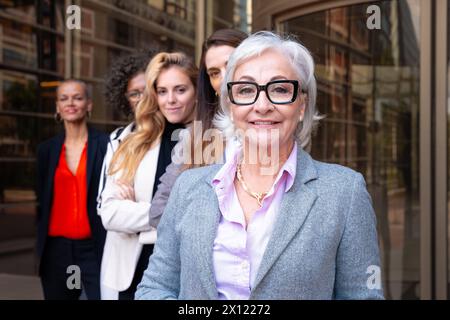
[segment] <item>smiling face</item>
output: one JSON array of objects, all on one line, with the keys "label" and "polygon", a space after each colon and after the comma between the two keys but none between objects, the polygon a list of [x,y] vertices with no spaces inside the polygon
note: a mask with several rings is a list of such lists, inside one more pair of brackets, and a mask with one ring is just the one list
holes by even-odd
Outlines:
[{"label": "smiling face", "polygon": [[230,56],[235,49],[234,47],[226,45],[220,45],[218,46],[214,46],[208,49],[205,56],[205,64],[210,81],[211,85],[217,94],[220,95],[220,87],[223,79],[225,75],[226,67]]},{"label": "smiling face", "polygon": [[158,105],[165,118],[171,123],[181,123],[185,124],[193,120],[195,105],[195,87],[186,73],[179,66],[173,66],[162,71],[159,76],[156,82],[156,90]]},{"label": "smiling face", "polygon": [[85,121],[87,116],[87,112],[92,110],[92,104],[91,100],[87,97],[86,93],[86,89],[81,83],[75,82],[67,82],[60,85],[57,91],[57,95],[56,110],[60,115],[62,120],[66,122],[70,122],[74,123],[78,122]]},{"label": "smiling face", "polygon": [[[285,153],[289,153],[293,145],[295,139],[294,134],[299,121],[303,118],[305,105],[303,97],[300,93],[294,102],[282,105],[274,104],[269,101],[265,92],[261,91],[257,100],[253,105],[241,106],[230,104],[231,114],[235,127],[247,133],[246,138],[252,144],[279,145],[280,154]],[[234,72],[233,81],[250,81],[255,82],[260,85],[264,85],[270,81],[279,80],[294,80],[301,81],[294,71],[292,65],[283,54],[275,50],[267,50],[259,56],[249,59],[237,67]],[[278,133],[280,138],[276,141],[271,141],[271,133]],[[257,134],[247,134],[254,131]]]}]

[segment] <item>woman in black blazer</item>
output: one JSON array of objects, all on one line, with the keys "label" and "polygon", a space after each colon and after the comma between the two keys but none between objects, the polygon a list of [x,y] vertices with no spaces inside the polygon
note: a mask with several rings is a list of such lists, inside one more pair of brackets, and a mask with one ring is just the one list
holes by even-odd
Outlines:
[{"label": "woman in black blazer", "polygon": [[57,90],[57,98],[55,118],[64,124],[64,132],[40,144],[37,153],[37,194],[38,200],[37,223],[37,253],[40,260],[39,271],[45,299],[55,299],[74,300],[79,299],[82,287],[89,299],[100,299],[100,267],[106,232],[96,211],[96,200],[102,163],[106,150],[108,136],[87,126],[87,120],[91,113],[92,103],[85,83],[78,80],[66,80],[60,84]]}]

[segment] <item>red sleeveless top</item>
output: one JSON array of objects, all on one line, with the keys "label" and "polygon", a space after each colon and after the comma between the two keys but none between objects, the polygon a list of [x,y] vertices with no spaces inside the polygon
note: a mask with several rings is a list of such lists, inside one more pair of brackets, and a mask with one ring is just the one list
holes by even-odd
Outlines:
[{"label": "red sleeveless top", "polygon": [[63,145],[57,168],[55,172],[53,192],[53,201],[48,231],[48,236],[59,236],[71,239],[83,239],[91,237],[91,230],[88,217],[87,208],[87,180],[86,176],[87,162],[87,142],[82,152],[75,175],[69,170],[66,160],[66,150],[65,145]]}]

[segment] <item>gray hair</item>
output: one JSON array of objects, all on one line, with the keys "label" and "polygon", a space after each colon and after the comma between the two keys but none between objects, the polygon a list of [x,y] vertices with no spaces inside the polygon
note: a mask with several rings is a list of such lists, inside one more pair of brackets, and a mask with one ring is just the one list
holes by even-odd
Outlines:
[{"label": "gray hair", "polygon": [[318,122],[323,117],[318,114],[315,107],[317,90],[316,87],[316,80],[314,74],[314,61],[308,49],[298,42],[288,37],[284,38],[272,32],[266,31],[260,31],[250,36],[239,45],[230,56],[227,66],[225,78],[221,85],[220,110],[215,116],[213,122],[216,128],[223,132],[226,139],[232,139],[237,138],[235,126],[231,118],[230,109],[230,102],[227,89],[227,83],[232,81],[236,68],[249,59],[255,57],[260,56],[265,50],[276,50],[285,56],[292,65],[295,72],[301,81],[301,87],[307,94],[307,103],[304,115],[303,120],[298,123],[295,135],[299,144],[303,148],[309,147],[312,133]]}]

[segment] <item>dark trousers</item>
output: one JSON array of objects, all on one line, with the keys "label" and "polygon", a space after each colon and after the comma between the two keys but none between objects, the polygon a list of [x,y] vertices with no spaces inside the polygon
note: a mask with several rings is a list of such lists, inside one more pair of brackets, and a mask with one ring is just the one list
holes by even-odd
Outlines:
[{"label": "dark trousers", "polygon": [[[94,244],[94,240],[90,239],[82,240],[73,240],[61,237],[48,237],[46,241],[45,248],[41,259],[40,270],[41,282],[46,300],[78,300],[83,289],[85,292],[88,300],[100,300],[100,265]],[[80,283],[81,287],[77,288],[76,282]]]},{"label": "dark trousers", "polygon": [[135,293],[138,285],[141,282],[143,274],[147,268],[150,256],[152,255],[154,244],[148,244],[144,245],[139,258],[133,278],[132,282],[129,288],[125,291],[119,292],[119,300],[134,300]]}]

